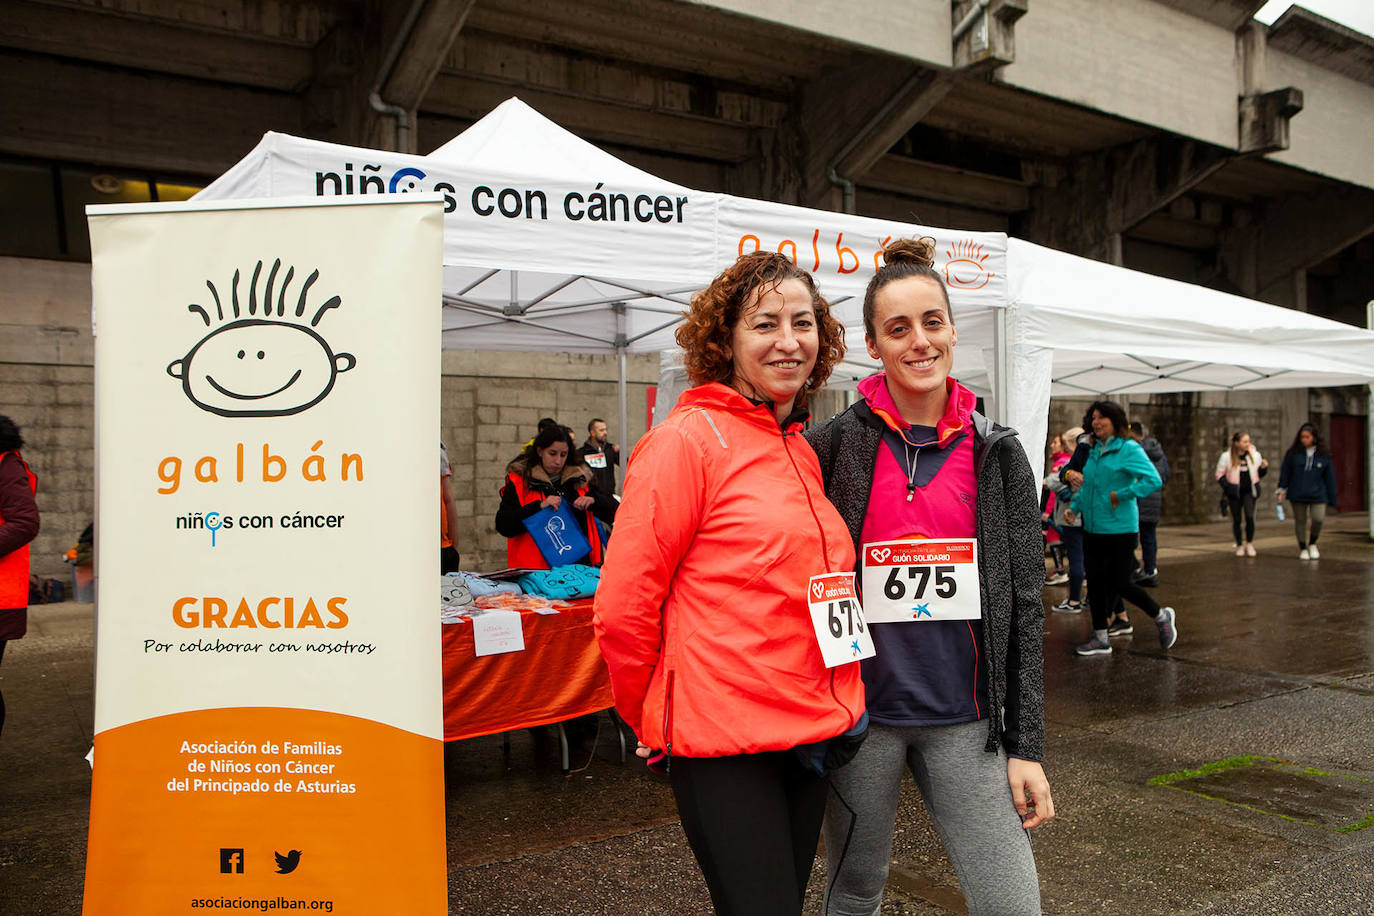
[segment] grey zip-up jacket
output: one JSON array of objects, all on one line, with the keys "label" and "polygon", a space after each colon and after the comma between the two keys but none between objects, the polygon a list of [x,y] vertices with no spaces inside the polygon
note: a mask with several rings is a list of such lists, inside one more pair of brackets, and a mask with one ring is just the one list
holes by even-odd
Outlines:
[{"label": "grey zip-up jacket", "polygon": [[[1043,542],[1039,519],[1037,483],[1014,430],[996,424],[974,411],[974,457],[977,482],[976,526],[979,543],[979,574],[982,602],[982,636],[979,650],[988,667],[984,683],[988,710],[1003,710],[1003,715],[990,715],[986,751],[995,751],[999,742],[1009,755],[1040,762],[1044,753],[1043,611],[1042,596],[1044,577]],[[860,540],[884,423],[861,401],[804,433],[818,457],[825,483],[825,493],[844,519],[861,556]]]}]

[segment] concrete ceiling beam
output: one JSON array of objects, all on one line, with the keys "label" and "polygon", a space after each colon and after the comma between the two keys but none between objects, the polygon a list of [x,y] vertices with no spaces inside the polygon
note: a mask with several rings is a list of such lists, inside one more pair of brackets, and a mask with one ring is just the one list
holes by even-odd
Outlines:
[{"label": "concrete ceiling beam", "polygon": [[801,178],[800,204],[812,206],[833,206],[836,184],[831,175],[851,182],[879,159],[950,90],[951,78],[947,73],[932,71],[895,58],[875,58],[814,80],[803,89],[791,126],[800,132],[805,156],[799,167]]},{"label": "concrete ceiling beam", "polygon": [[761,93],[754,88],[662,67],[658,68],[570,52],[564,49],[467,29],[455,42],[442,71],[449,76],[509,84],[514,92],[529,88],[577,95],[636,108],[649,108],[737,123],[743,127],[774,128],[787,116],[790,94]]},{"label": "concrete ceiling beam", "polygon": [[1212,175],[1236,155],[1233,151],[1173,136],[1147,138],[1112,149],[1083,156],[1071,162],[1063,179],[1055,186],[1042,186],[1032,190],[1030,215],[1024,227],[1027,239],[1099,260],[1118,261],[1120,254],[1120,236],[1156,213]]},{"label": "concrete ceiling beam", "polygon": [[127,68],[284,91],[301,91],[312,75],[312,50],[307,43],[236,32],[211,31],[182,24],[19,0],[6,0],[1,44],[11,48]]},{"label": "concrete ceiling beam", "polygon": [[559,0],[496,0],[479,4],[469,18],[468,28],[613,59],[787,91],[799,77],[805,80],[853,55],[853,50],[835,41],[784,30],[765,20],[727,14],[689,3],[666,4],[641,0],[587,0],[574,4]]},{"label": "concrete ceiling beam", "polygon": [[40,55],[0,52],[0,151],[14,154],[213,177],[250,151],[266,130],[300,132],[300,98],[290,94],[212,83],[207,81],[101,67]]},{"label": "concrete ceiling beam", "polygon": [[750,156],[749,131],[711,119],[648,107],[636,108],[578,96],[525,88],[441,72],[425,100],[421,114],[433,113],[440,116],[476,120],[510,96],[518,94],[522,100],[563,127],[587,139],[671,152],[712,160],[739,163]]},{"label": "concrete ceiling beam", "polygon": [[1289,279],[1296,272],[1316,265],[1374,233],[1374,191],[1341,185],[1311,195],[1290,195],[1273,201],[1264,207],[1260,221],[1256,262],[1257,291],[1262,296]]},{"label": "concrete ceiling beam", "polygon": [[428,0],[409,34],[404,38],[394,65],[381,90],[382,97],[388,102],[413,111],[420,106],[474,5],[476,0]]},{"label": "concrete ceiling beam", "polygon": [[1002,213],[1024,212],[1030,205],[1030,191],[1026,184],[1008,179],[984,175],[953,167],[890,154],[878,160],[858,182],[863,187]]}]

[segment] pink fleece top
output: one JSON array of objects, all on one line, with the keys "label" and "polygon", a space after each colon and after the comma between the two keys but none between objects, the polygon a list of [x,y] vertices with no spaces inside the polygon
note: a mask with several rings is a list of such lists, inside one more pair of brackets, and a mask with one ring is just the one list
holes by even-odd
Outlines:
[{"label": "pink fleece top", "polygon": [[[913,535],[927,538],[976,537],[976,492],[971,415],[977,396],[951,378],[946,381],[950,395],[945,414],[931,435],[927,426],[923,438],[904,423],[886,385],[884,373],[860,381],[858,390],[870,407],[893,430],[906,433],[905,439],[925,447],[915,462],[916,498],[909,502],[905,499],[911,466],[903,467],[886,443],[880,445],[874,471],[873,486],[861,533],[862,543],[897,539]],[[968,433],[951,452],[942,455],[928,445],[949,443],[963,431]],[[922,462],[936,463],[922,472]],[[914,458],[918,449],[912,448],[910,452]],[[935,470],[934,477],[921,484]]]},{"label": "pink fleece top", "polygon": [[[935,427],[908,426],[902,420],[886,386],[884,374],[861,381],[859,389],[870,409],[887,424],[874,466],[873,482],[861,534],[863,543],[915,536],[930,538],[976,537],[976,480],[974,464],[974,434],[971,417],[977,398],[951,378],[946,382],[949,395],[946,412]],[[919,623],[874,623],[870,630],[879,654],[861,662],[870,718],[875,723],[897,727],[949,725],[982,719],[986,713],[980,706],[982,672],[978,646],[981,620],[956,620]],[[906,501],[909,478],[916,482],[912,501]]]}]

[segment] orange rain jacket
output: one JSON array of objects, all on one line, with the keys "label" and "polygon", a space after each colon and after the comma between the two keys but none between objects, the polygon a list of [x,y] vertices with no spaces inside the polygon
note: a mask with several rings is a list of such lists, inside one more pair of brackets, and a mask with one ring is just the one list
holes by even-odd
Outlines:
[{"label": "orange rain jacket", "polygon": [[713,383],[685,391],[668,418],[644,437],[633,452],[595,603],[595,623],[600,648],[609,668],[617,710],[644,744],[686,757],[709,757],[779,750],[834,737],[854,727],[865,707],[858,662],[827,669],[822,661],[806,598],[811,575],[854,570],[853,542],[840,515],[825,498],[819,465],[797,422],[781,430],[769,407],[756,405],[726,385]]}]

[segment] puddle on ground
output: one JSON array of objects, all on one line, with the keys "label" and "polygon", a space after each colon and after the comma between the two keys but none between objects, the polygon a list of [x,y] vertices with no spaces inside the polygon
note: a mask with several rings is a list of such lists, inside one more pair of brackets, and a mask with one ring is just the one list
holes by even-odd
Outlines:
[{"label": "puddle on ground", "polygon": [[1269,757],[1238,757],[1206,765],[1197,769],[1156,777],[1149,783],[1244,807],[1262,813],[1343,833],[1374,826],[1374,778],[1336,774]]}]

